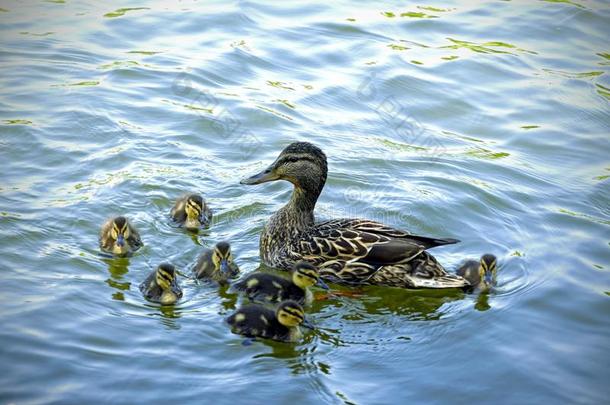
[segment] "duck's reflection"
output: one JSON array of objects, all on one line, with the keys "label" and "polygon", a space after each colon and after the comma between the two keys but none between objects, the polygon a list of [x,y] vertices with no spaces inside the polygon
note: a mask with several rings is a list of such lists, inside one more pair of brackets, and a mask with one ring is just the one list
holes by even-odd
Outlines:
[{"label": "duck's reflection", "polygon": [[382,315],[391,314],[404,316],[411,320],[438,320],[444,315],[442,308],[444,304],[464,298],[464,292],[458,289],[436,290],[409,290],[396,288],[369,286],[354,289],[340,286],[333,286],[333,293],[317,297],[312,306],[313,312],[324,312],[326,307],[335,306],[351,298],[356,299],[364,314],[373,315]]},{"label": "duck's reflection", "polygon": [[474,308],[479,311],[486,311],[490,309],[491,309],[491,307],[489,303],[489,294],[486,292],[478,295]]},{"label": "duck's reflection", "polygon": [[110,277],[105,282],[116,291],[112,293],[111,298],[114,300],[125,301],[123,291],[129,291],[132,284],[128,281],[124,281],[124,276],[129,272],[128,267],[130,263],[129,258],[125,257],[121,258],[103,258],[102,260],[107,264]]},{"label": "duck's reflection", "polygon": [[178,321],[182,316],[182,311],[180,307],[174,304],[172,305],[164,305],[149,303],[147,303],[145,307],[151,311],[145,315],[151,318],[155,317],[159,319],[160,323],[165,327],[169,329],[175,330],[179,330],[181,327]]},{"label": "duck's reflection", "polygon": [[231,291],[230,284],[224,283],[218,285],[218,294],[221,299],[221,303],[223,310],[223,314],[227,313],[236,309],[237,303],[239,296],[240,295],[233,291]]}]

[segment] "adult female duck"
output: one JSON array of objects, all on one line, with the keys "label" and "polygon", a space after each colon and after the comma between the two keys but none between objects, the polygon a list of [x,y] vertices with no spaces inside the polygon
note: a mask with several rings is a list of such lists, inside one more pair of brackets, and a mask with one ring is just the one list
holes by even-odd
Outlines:
[{"label": "adult female duck", "polygon": [[327,179],[327,158],[320,148],[306,142],[296,142],[285,148],[276,160],[263,172],[241,181],[242,184],[250,185],[279,180],[285,180],[293,183],[294,189],[290,202],[273,215],[264,227],[260,240],[261,257],[267,265],[288,270],[299,260],[307,261],[318,267],[321,277],[331,282],[360,285],[382,285],[406,288],[458,288],[468,286],[469,282],[460,276],[449,274],[426,249],[459,242],[455,239],[441,239],[412,235],[407,232],[395,229],[374,221],[359,219],[338,219],[316,223],[314,219],[315,205]]}]

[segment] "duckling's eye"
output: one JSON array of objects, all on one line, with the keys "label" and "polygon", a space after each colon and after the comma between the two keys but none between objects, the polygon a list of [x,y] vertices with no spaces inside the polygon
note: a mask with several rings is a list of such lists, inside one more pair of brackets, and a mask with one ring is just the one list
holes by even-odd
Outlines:
[{"label": "duckling's eye", "polygon": [[113,239],[117,239],[118,237],[118,231],[116,227],[117,226],[113,226],[113,228],[111,230],[111,236]]},{"label": "duckling's eye", "polygon": [[130,234],[130,232],[129,227],[125,226],[123,233],[123,234],[125,238],[129,238]]}]

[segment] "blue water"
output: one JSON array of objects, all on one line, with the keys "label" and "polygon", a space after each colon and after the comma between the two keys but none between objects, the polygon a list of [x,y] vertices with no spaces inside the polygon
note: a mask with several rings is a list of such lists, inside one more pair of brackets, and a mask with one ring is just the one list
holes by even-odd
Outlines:
[{"label": "blue water", "polygon": [[[0,325],[0,403],[235,403],[474,403],[605,403],[609,397],[610,225],[610,6],[602,1],[449,1],[405,5],[391,2],[271,2],[145,1],[136,3],[57,0],[44,2],[3,1],[0,7],[0,225]],[[229,239],[244,274],[259,268],[258,236],[266,220],[288,200],[292,187],[280,182],[247,188],[238,182],[268,165],[287,144],[296,140],[313,141],[329,155],[329,179],[317,207],[318,219],[351,216],[375,219],[419,234],[462,239],[462,243],[433,250],[436,257],[452,272],[462,260],[494,252],[500,261],[498,290],[488,296],[467,295],[457,291],[431,292],[372,287],[353,289],[335,287],[344,295],[316,301],[307,314],[318,327],[297,344],[257,342],[248,347],[221,322],[241,301],[225,289],[180,278],[186,296],[175,308],[160,308],[143,300],[137,286],[158,263],[169,260],[185,273],[204,246]],[[104,259],[98,255],[97,234],[104,219],[125,213],[141,232],[145,247],[130,259]],[[167,215],[175,198],[188,191],[203,192],[215,215],[211,228],[196,235],[171,227]]]}]

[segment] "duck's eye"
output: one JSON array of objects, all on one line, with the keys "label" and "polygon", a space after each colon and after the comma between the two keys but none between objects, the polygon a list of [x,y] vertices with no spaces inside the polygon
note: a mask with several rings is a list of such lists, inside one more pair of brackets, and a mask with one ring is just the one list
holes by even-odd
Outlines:
[{"label": "duck's eye", "polygon": [[215,251],[213,254],[213,261],[217,266],[220,263],[221,259],[220,255]]},{"label": "duck's eye", "polygon": [[126,239],[130,237],[130,232],[129,227],[126,226],[124,229],[123,234]]},{"label": "duck's eye", "polygon": [[116,227],[117,226],[113,226],[113,228],[111,230],[111,236],[113,239],[117,239],[118,237],[118,231]]}]

